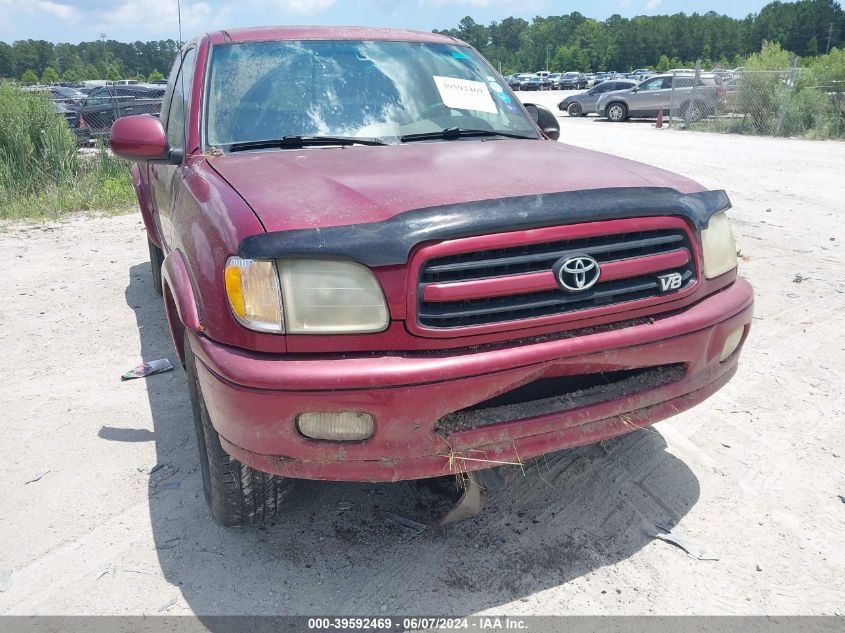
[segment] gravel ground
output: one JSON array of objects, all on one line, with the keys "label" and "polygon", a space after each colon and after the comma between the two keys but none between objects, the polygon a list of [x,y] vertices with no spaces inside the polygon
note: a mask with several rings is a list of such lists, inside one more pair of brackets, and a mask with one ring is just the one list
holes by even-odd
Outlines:
[{"label": "gravel ground", "polygon": [[[203,500],[182,370],[122,384],[118,375],[143,360],[174,356],[159,298],[153,293],[140,217],[78,218],[43,226],[7,224],[0,227],[0,376],[4,459],[0,465],[0,614],[393,614],[397,613],[620,614],[827,614],[845,612],[845,446],[843,432],[845,348],[845,143],[749,138],[654,129],[653,122],[611,124],[592,117],[572,119],[561,117],[563,141],[675,170],[730,193],[743,273],[754,283],[757,296],[755,324],[735,379],[711,400],[671,420],[606,444],[554,454],[521,471],[508,471],[481,516],[423,536],[389,520],[391,514],[426,522],[443,509],[442,498],[421,485],[304,484],[285,517],[262,529],[222,529],[211,522]],[[653,535],[655,523],[669,523],[719,560],[698,560]],[[563,93],[543,93],[530,99],[553,104]],[[548,178],[565,177],[556,166]]]}]

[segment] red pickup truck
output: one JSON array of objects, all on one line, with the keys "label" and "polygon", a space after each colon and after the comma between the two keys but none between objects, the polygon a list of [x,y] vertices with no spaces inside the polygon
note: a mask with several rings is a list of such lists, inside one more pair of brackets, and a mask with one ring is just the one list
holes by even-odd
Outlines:
[{"label": "red pickup truck", "polygon": [[435,477],[510,462],[627,433],[689,408],[710,396],[731,378],[752,318],[752,288],[737,275],[736,250],[727,215],[728,195],[656,168],[555,142],[560,129],[547,109],[522,105],[507,84],[475,50],[454,38],[428,33],[364,28],[286,27],[219,31],[202,35],[184,46],[173,66],[160,117],[132,116],[116,120],[110,136],[113,152],[133,161],[133,178],[148,236],[154,280],[161,293],[178,355],[187,369],[205,493],[216,521],[233,525],[274,515],[293,478],[363,481],[390,481]]}]

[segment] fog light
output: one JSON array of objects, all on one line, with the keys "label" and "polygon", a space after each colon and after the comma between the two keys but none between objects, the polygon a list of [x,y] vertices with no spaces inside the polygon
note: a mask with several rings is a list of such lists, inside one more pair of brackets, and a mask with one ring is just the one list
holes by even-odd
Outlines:
[{"label": "fog light", "polygon": [[296,423],[299,432],[304,436],[314,439],[341,441],[351,441],[368,439],[373,433],[373,417],[369,414],[357,412],[322,412],[318,413],[304,413],[297,416]]},{"label": "fog light", "polygon": [[725,340],[719,360],[721,362],[727,359],[735,352],[739,345],[743,335],[744,327],[740,327],[732,332]]}]

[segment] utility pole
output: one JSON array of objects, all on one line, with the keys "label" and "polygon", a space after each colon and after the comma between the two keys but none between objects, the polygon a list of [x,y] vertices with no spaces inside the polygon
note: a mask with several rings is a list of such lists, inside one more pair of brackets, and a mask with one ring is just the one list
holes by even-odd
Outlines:
[{"label": "utility pole", "polygon": [[550,57],[551,45],[547,45],[546,48],[546,57],[545,66],[543,70],[549,70],[550,62]]},{"label": "utility pole", "polygon": [[832,35],[833,28],[834,24],[830,22],[829,29],[829,33],[827,42],[826,53],[827,54],[829,53]]},{"label": "utility pole", "polygon": [[107,33],[100,33],[99,37],[100,37],[102,44],[106,74],[106,79],[108,79],[108,60],[106,44]]}]

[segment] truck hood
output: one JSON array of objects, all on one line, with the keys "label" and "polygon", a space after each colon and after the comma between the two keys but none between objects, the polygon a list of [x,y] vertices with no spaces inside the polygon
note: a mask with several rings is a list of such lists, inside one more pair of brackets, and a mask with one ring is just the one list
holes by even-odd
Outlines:
[{"label": "truck hood", "polygon": [[382,221],[409,210],[451,204],[518,196],[617,187],[668,187],[683,193],[692,193],[704,190],[700,185],[684,177],[644,164],[551,141],[490,139],[423,142],[399,145],[260,151],[234,154],[209,159],[209,163],[250,205],[268,232]]}]

